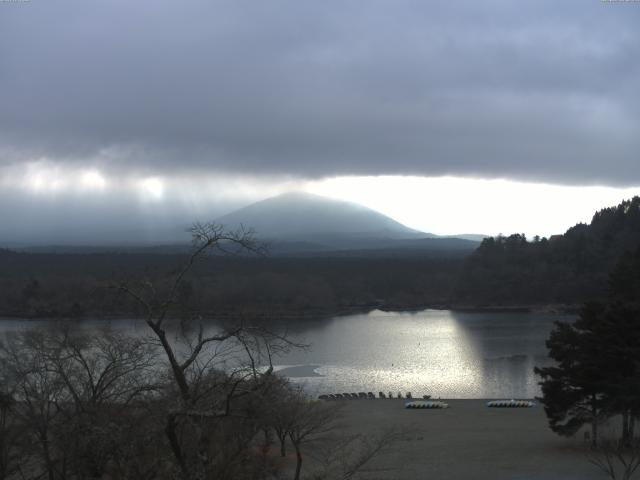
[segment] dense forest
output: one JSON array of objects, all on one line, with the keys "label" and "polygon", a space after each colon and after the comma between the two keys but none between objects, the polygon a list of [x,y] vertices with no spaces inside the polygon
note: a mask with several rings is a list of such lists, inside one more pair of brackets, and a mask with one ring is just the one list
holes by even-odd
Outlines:
[{"label": "dense forest", "polygon": [[[373,307],[392,309],[431,307],[468,307],[577,305],[587,298],[603,298],[607,292],[609,274],[615,265],[640,246],[640,196],[603,210],[595,214],[590,224],[578,224],[562,235],[529,239],[519,234],[486,238],[473,253],[465,257],[459,252],[427,252],[416,250],[402,253],[360,252],[311,257],[243,256],[228,257],[214,256],[204,259],[194,270],[181,292],[185,301],[202,311],[215,312],[259,311],[266,315],[323,315]],[[80,318],[90,316],[124,316],[140,314],[135,304],[108,287],[120,281],[157,281],[167,276],[184,261],[184,255],[143,252],[115,253],[31,253],[0,250],[0,316]]]},{"label": "dense forest", "polygon": [[537,237],[528,242],[524,235],[516,234],[506,237],[487,238],[466,261],[461,275],[458,280],[453,298],[457,303],[479,305],[512,305],[579,304],[586,299],[603,298],[607,294],[609,274],[617,263],[623,260],[640,247],[640,196],[613,207],[596,212],[590,224],[579,224],[571,228],[564,234],[541,239]]},{"label": "dense forest", "polygon": [[[202,260],[182,288],[183,299],[200,311],[226,313],[259,311],[266,315],[296,315],[315,316],[350,310],[386,306],[390,308],[419,308],[426,303],[443,304],[450,299],[451,291],[463,262],[461,258],[416,257],[386,258],[343,257],[283,258],[212,257]],[[182,255],[106,254],[75,255],[18,253],[5,251],[0,254],[0,311],[4,316],[45,317],[127,316],[139,313],[136,305],[107,287],[121,281],[160,281],[185,261]]]}]

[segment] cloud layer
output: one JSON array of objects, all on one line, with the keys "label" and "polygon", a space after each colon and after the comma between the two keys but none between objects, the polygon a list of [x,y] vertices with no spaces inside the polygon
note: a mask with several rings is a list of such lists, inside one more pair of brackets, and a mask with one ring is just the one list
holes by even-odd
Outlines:
[{"label": "cloud layer", "polygon": [[522,2],[502,1],[342,1],[302,2],[295,0],[260,2],[239,0],[217,1],[102,2],[33,0],[0,4],[0,175],[37,160],[72,168],[97,168],[112,175],[139,177],[217,173],[240,175],[284,175],[307,178],[347,175],[451,175],[491,178],[499,177],[560,183],[627,185],[640,184],[640,97],[637,90],[640,83],[640,4],[575,0]]}]

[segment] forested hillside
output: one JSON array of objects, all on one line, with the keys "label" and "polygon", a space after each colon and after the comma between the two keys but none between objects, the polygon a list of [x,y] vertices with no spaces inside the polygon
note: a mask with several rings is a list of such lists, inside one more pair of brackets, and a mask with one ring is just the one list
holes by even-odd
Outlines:
[{"label": "forested hillside", "polygon": [[458,302],[472,304],[499,305],[560,303],[565,304],[577,304],[587,299],[600,298],[606,294],[608,286],[608,276],[617,262],[640,247],[640,197],[635,197],[614,207],[602,209],[595,214],[590,224],[579,224],[569,229],[565,234],[545,239],[535,238],[531,241],[519,234],[484,239],[478,249],[467,259],[453,298]]},{"label": "forested hillside", "polygon": [[[279,315],[284,314],[311,316],[331,314],[351,309],[362,309],[384,306],[390,308],[418,308],[427,304],[443,304],[449,301],[463,259],[455,257],[438,258],[422,256],[418,254],[398,257],[278,257],[271,258],[217,257],[204,259],[184,284],[182,294],[191,306],[200,310],[218,312],[253,310]],[[19,253],[0,250],[0,316],[61,317],[129,316],[138,314],[137,306],[129,299],[119,296],[107,287],[122,281],[141,282],[148,279],[159,283],[186,260],[184,255],[138,254],[133,253],[73,254],[47,254]]]}]

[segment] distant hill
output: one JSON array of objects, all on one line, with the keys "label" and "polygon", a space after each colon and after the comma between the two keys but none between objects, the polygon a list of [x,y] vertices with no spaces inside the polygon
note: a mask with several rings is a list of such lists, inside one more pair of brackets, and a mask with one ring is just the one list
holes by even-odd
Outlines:
[{"label": "distant hill", "polygon": [[311,254],[334,252],[358,251],[358,255],[365,255],[373,251],[386,251],[394,254],[400,250],[410,249],[414,252],[418,250],[469,252],[478,246],[478,242],[457,238],[441,238],[429,233],[421,232],[410,228],[376,211],[361,205],[306,193],[287,193],[255,203],[217,219],[217,222],[233,229],[243,226],[254,229],[258,238],[269,242],[273,254]]},{"label": "distant hill", "polygon": [[587,299],[602,297],[607,293],[609,272],[630,253],[640,249],[640,197],[635,197],[616,206],[603,209],[595,213],[590,224],[577,224],[562,235],[529,241],[522,235],[502,236],[484,239],[477,250],[467,259],[456,293],[457,301],[477,304],[481,303],[493,305],[561,303],[581,303]]},{"label": "distant hill", "polygon": [[489,238],[489,235],[477,234],[459,234],[455,235],[449,237],[451,238],[455,238],[477,242],[480,242],[486,238]]},{"label": "distant hill", "polygon": [[414,230],[380,213],[361,205],[311,194],[294,192],[284,194],[254,203],[217,219],[218,222],[232,228],[243,225],[252,227],[260,237],[274,239],[301,240],[312,240],[336,235],[356,237],[369,237],[400,239],[433,237],[434,235]]}]

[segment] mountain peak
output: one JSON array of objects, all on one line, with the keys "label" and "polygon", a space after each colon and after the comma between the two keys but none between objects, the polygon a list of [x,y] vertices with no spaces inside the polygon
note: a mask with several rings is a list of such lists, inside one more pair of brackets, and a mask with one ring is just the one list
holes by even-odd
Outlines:
[{"label": "mountain peak", "polygon": [[410,228],[376,211],[361,205],[304,192],[289,192],[260,201],[235,211],[218,219],[217,221],[232,229],[241,224],[254,229],[260,237],[273,239],[296,240],[306,240],[335,235],[356,237],[401,238],[423,238],[431,235]]}]

